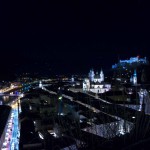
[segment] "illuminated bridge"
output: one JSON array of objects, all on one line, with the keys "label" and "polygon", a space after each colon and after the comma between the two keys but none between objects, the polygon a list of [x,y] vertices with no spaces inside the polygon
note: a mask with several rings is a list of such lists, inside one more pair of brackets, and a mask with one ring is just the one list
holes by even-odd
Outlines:
[{"label": "illuminated bridge", "polygon": [[14,94],[1,93],[0,92],[0,96],[20,96],[21,94],[20,93]]}]

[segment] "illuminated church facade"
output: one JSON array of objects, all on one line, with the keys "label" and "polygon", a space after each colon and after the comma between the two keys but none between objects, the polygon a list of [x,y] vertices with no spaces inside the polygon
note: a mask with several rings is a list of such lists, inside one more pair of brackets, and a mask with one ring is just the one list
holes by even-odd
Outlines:
[{"label": "illuminated church facade", "polygon": [[102,69],[99,74],[98,72],[95,73],[93,69],[91,69],[88,75],[88,78],[85,78],[83,82],[83,91],[90,91],[94,93],[103,93],[110,90],[111,89],[111,85],[104,82],[104,74]]}]

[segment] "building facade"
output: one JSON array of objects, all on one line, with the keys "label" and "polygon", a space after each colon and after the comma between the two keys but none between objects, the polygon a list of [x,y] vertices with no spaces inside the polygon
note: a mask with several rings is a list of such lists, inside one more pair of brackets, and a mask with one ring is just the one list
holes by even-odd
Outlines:
[{"label": "building facade", "polygon": [[90,91],[94,93],[103,93],[110,90],[111,89],[111,85],[104,82],[104,74],[102,68],[99,74],[98,72],[95,73],[93,69],[91,69],[88,75],[88,78],[85,78],[83,82],[83,91]]}]

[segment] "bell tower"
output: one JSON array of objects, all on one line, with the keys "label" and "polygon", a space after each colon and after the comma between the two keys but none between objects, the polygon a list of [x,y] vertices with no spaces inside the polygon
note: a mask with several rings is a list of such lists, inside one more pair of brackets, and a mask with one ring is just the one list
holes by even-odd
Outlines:
[{"label": "bell tower", "polygon": [[104,74],[102,69],[101,68],[100,75],[100,79],[102,83],[104,80]]},{"label": "bell tower", "polygon": [[137,83],[137,73],[135,68],[133,76],[133,84],[136,85]]}]

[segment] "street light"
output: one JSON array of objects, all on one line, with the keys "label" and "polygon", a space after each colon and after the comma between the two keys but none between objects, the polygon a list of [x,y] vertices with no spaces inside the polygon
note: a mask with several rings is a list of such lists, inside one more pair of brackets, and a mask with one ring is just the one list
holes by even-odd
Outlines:
[{"label": "street light", "polygon": [[61,96],[57,99],[62,100],[62,96]]}]

